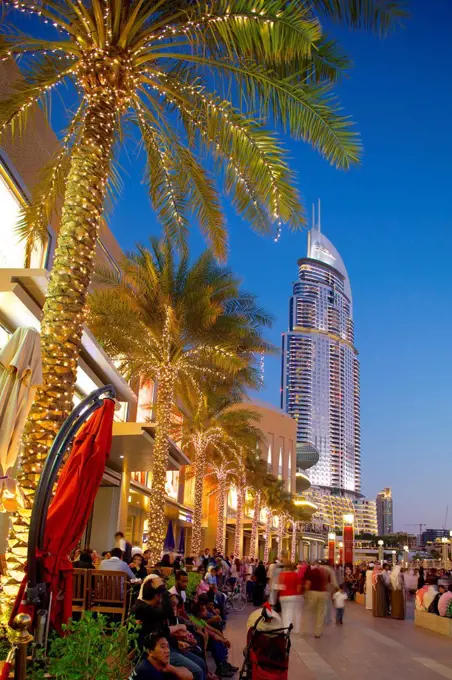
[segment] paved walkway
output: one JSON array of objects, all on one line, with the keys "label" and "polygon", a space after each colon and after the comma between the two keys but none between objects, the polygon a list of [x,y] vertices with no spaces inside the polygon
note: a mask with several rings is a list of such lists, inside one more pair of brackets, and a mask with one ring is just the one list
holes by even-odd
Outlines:
[{"label": "paved walkway", "polygon": [[[293,635],[289,672],[289,680],[406,680],[438,680],[445,678],[452,680],[452,640],[415,627],[412,620],[399,621],[375,618],[359,604],[347,603],[343,626],[328,625],[321,639],[315,639],[311,634]],[[242,653],[245,639],[246,620],[252,610],[251,606],[241,613],[232,613],[229,618],[227,634],[232,643],[230,659],[233,664],[241,667],[243,659]]]}]

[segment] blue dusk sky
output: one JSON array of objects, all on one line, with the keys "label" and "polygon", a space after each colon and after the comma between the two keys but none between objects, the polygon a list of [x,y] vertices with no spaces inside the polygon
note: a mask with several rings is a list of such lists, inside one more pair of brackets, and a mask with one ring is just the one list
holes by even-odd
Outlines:
[{"label": "blue dusk sky", "polygon": [[[342,42],[356,65],[338,89],[343,106],[356,122],[363,139],[365,153],[361,167],[345,173],[336,170],[302,142],[288,141],[292,165],[298,173],[299,185],[308,213],[313,200],[322,200],[322,230],[340,251],[348,270],[352,285],[356,340],[361,362],[362,462],[364,494],[373,498],[383,486],[393,487],[395,529],[416,532],[415,523],[424,522],[429,527],[443,527],[447,504],[451,504],[447,526],[452,527],[451,401],[452,377],[452,273],[451,164],[452,59],[449,45],[452,25],[452,3],[448,0],[411,0],[408,4],[412,15],[403,28],[383,41],[371,35],[334,28],[334,33]],[[288,322],[288,301],[297,272],[297,259],[306,255],[306,233],[283,230],[279,243],[256,235],[226,207],[230,232],[230,266],[241,275],[245,288],[259,295],[261,303],[274,315],[274,325],[267,337],[278,346]],[[135,145],[130,145],[129,161],[124,157],[125,187],[109,222],[121,246],[127,249],[161,231],[150,209],[143,178],[143,165],[134,165]],[[280,356],[265,359],[265,385],[259,397],[279,407],[280,394]],[[204,247],[198,233],[192,233],[191,245],[195,255]]]},{"label": "blue dusk sky", "polygon": [[[452,5],[448,0],[411,1],[412,17],[403,28],[384,41],[368,34],[340,30],[340,37],[356,65],[339,90],[344,108],[352,115],[363,138],[365,153],[361,167],[345,173],[336,170],[302,142],[289,142],[292,166],[296,169],[307,212],[319,196],[322,202],[322,229],[339,250],[349,271],[353,293],[356,340],[361,362],[362,454],[363,492],[371,498],[384,486],[393,487],[395,528],[415,532],[406,524],[424,522],[430,527],[443,527],[447,504],[451,504],[449,522],[452,528],[452,357],[452,268],[448,260],[452,251],[451,182],[452,135],[450,129],[452,101],[450,37]],[[242,276],[245,287],[255,293],[276,318],[268,339],[279,346],[288,322],[288,301],[297,272],[297,259],[306,254],[306,233],[283,231],[279,243],[257,236],[231,211],[227,213],[230,232],[230,265]],[[133,171],[125,164],[130,175],[109,223],[122,246],[128,248],[159,229],[148,206],[141,170]],[[259,397],[275,405],[280,405],[280,356],[265,359],[265,385]],[[192,240],[195,252],[203,246],[197,233]]]}]

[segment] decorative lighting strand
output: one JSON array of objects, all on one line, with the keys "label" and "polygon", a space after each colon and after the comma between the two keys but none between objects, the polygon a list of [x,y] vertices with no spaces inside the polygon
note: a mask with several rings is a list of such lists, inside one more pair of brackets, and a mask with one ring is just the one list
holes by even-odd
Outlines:
[{"label": "decorative lighting strand", "polygon": [[258,529],[260,512],[261,502],[261,492],[256,490],[254,497],[254,507],[253,518],[252,522],[250,543],[249,558],[255,559],[257,550],[258,540]]}]

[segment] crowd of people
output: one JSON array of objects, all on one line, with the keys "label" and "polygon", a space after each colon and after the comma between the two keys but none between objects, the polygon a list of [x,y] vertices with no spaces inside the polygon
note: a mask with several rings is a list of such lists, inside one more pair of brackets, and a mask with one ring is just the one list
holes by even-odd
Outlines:
[{"label": "crowd of people", "polygon": [[420,566],[420,570],[415,569],[415,575],[417,579],[416,604],[416,609],[420,611],[424,611],[444,617],[452,618],[452,573],[442,569],[431,568],[425,573],[424,569]]},{"label": "crowd of people", "polygon": [[[315,637],[321,637],[325,624],[333,622],[333,611],[337,626],[343,625],[346,600],[354,600],[359,593],[365,597],[367,607],[377,617],[405,618],[407,593],[414,595],[416,609],[452,618],[452,575],[444,570],[405,569],[399,565],[372,563],[355,568],[339,566],[333,567],[325,562],[291,564],[288,560],[273,560],[268,564],[252,558],[240,559],[232,555],[228,556],[207,548],[197,557],[185,558],[169,553],[164,555],[157,565],[150,564],[148,551],[132,546],[119,531],[115,537],[116,547],[99,555],[93,550],[78,551],[73,556],[73,566],[79,568],[122,571],[134,585],[134,600],[131,609],[140,625],[139,642],[142,656],[133,673],[133,680],[161,680],[169,673],[179,680],[211,680],[231,677],[239,670],[228,661],[230,643],[226,634],[227,615],[226,604],[228,590],[239,584],[247,598],[256,607],[269,606],[277,612],[284,627],[291,625],[294,634],[312,631]],[[189,580],[188,570],[197,573],[196,588],[187,594]],[[174,574],[174,585],[168,589],[165,578],[169,573]],[[215,671],[210,673],[207,661],[210,656],[215,664]]]}]

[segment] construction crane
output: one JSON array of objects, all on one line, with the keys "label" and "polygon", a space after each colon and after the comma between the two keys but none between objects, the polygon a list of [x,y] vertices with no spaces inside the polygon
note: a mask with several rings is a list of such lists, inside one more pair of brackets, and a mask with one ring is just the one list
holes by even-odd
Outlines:
[{"label": "construction crane", "polygon": [[426,523],[418,523],[414,524],[407,524],[401,525],[405,527],[408,526],[414,526],[419,527],[419,547],[421,547],[422,528],[427,526]]}]

